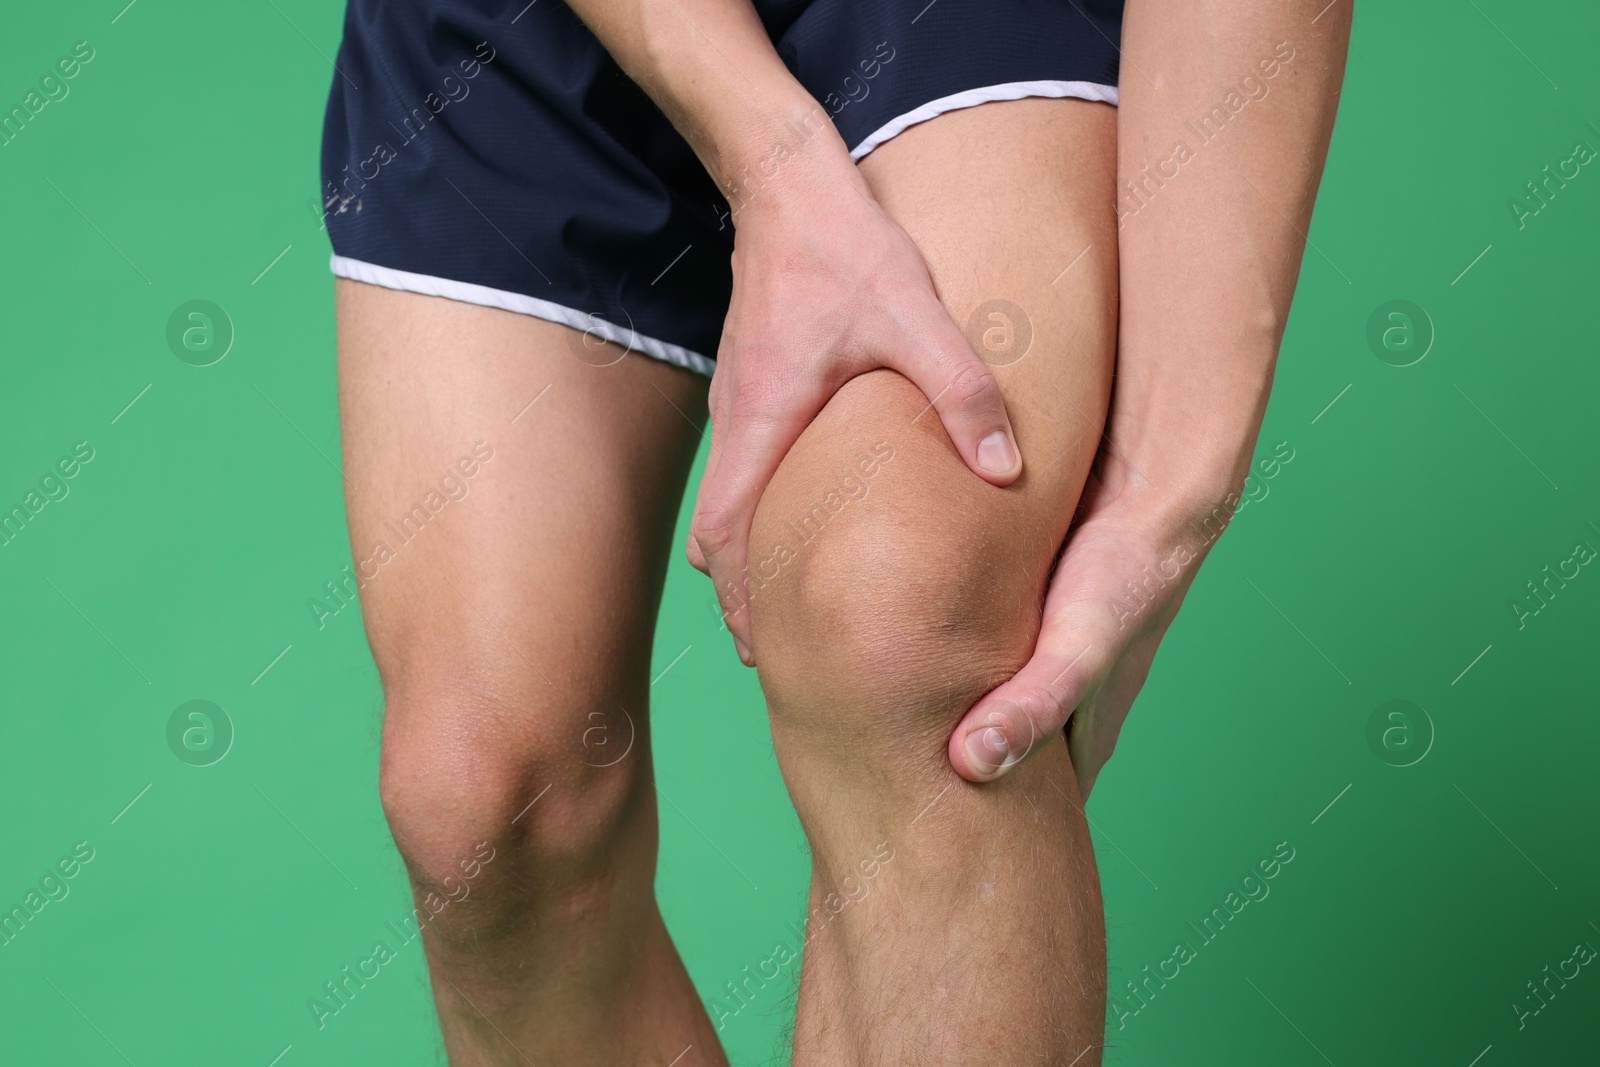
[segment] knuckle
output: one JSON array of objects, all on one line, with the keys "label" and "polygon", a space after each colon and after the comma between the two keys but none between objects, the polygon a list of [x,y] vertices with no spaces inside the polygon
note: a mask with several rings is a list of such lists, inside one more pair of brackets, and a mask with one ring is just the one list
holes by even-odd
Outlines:
[{"label": "knuckle", "polygon": [[1053,733],[1064,717],[1058,697],[1042,686],[1030,686],[1022,689],[1010,690],[991,713],[1001,719],[1011,741],[1021,749],[1030,750]]},{"label": "knuckle", "polygon": [[735,525],[732,509],[724,506],[717,506],[697,511],[691,520],[690,533],[706,557],[719,555],[732,543]]},{"label": "knuckle", "polygon": [[1072,710],[1063,704],[1060,694],[1055,694],[1041,687],[1029,696],[1024,704],[1033,736],[1030,741],[1036,744],[1046,739],[1063,725]]},{"label": "knuckle", "polygon": [[969,409],[983,409],[1001,406],[1001,395],[997,378],[983,363],[974,358],[967,361],[957,369],[949,384],[948,394],[957,406]]}]

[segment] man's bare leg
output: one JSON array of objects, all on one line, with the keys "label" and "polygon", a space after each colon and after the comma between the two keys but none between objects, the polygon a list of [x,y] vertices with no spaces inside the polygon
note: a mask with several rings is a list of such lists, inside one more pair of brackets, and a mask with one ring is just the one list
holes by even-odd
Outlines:
[{"label": "man's bare leg", "polygon": [[342,281],[338,282],[341,409],[352,545],[364,581],[361,606],[386,698],[380,787],[385,811],[411,879],[446,1047],[453,1065],[563,1064],[602,1067],[720,1067],[727,1062],[665,929],[653,893],[657,832],[646,710],[651,642],[679,501],[699,438],[685,415],[704,419],[705,380],[642,356],[594,352],[565,327],[510,313]]},{"label": "man's bare leg", "polygon": [[998,373],[1026,464],[1021,480],[1008,490],[989,486],[967,470],[918,391],[895,373],[880,370],[848,382],[790,452],[761,502],[751,542],[754,650],[770,709],[776,751],[813,852],[813,875],[793,1060],[796,1067],[905,1064],[1098,1065],[1105,991],[1103,919],[1092,849],[1065,744],[1059,737],[1003,780],[979,787],[956,777],[945,756],[951,728],[975,699],[1024,663],[1033,649],[1048,571],[1068,526],[1100,435],[1110,385],[1116,317],[1115,118],[1111,107],[1078,101],[1023,100],[953,112],[912,128],[866,158],[862,168],[885,210],[909,231],[929,261],[941,299]]}]

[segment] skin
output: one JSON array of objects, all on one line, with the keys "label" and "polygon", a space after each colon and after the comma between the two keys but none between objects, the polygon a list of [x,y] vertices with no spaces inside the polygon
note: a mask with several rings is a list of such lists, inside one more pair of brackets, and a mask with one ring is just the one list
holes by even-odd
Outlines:
[{"label": "skin", "polygon": [[[705,380],[645,357],[596,354],[576,331],[526,316],[341,280],[337,281],[341,425],[353,556],[360,562],[382,541],[396,552],[361,589],[362,614],[385,694],[379,792],[419,907],[469,891],[432,917],[422,936],[446,1048],[456,1067],[516,1063],[664,1064],[692,1045],[679,1067],[724,1064],[715,1034],[661,921],[653,893],[657,824],[648,732],[649,655],[674,524],[704,418]],[[389,531],[480,440],[495,451],[423,532],[404,545]],[[462,866],[484,842],[494,855],[470,880]]]},{"label": "skin", "polygon": [[[922,248],[942,300],[956,321],[973,321],[972,342],[992,358],[1028,468],[1011,487],[993,487],[971,476],[911,382],[887,370],[855,378],[841,388],[786,456],[756,510],[752,546],[791,545],[794,556],[751,601],[753,633],[778,759],[812,851],[810,916],[799,989],[793,1060],[797,1067],[912,1063],[1097,1065],[1106,994],[1104,932],[1094,857],[1071,760],[1060,731],[1005,781],[978,786],[957,777],[944,756],[949,731],[974,700],[1022,665],[1034,648],[1047,578],[1095,452],[1111,383],[1116,317],[1115,218],[1108,208],[1115,171],[1115,111],[1107,105],[1070,100],[1021,100],[954,112],[913,128],[868,156],[861,168],[876,198]],[[865,457],[893,449],[853,500],[827,502]],[[865,878],[861,861],[887,851],[893,858]],[[1068,278],[1053,281],[1079,250],[1093,245]],[[1010,326],[1013,344],[986,348]],[[1010,304],[1001,318],[990,317],[996,299]]]},{"label": "skin", "polygon": [[[1231,515],[1252,458],[1332,128],[1352,12],[1345,0],[1128,1],[1123,28],[1117,195],[1171,155],[1174,141],[1250,74],[1268,87],[1214,143],[1192,146],[1205,155],[1123,220],[1117,235],[1123,301],[1117,391],[1091,486],[1050,590],[1036,655],[1015,678],[974,707],[950,734],[949,759],[958,774],[977,782],[998,778],[1065,727],[1085,796],[1093,786],[1196,570]],[[960,454],[991,485],[1009,485],[1017,471],[996,477],[978,462],[976,443],[995,421],[992,382],[949,351],[949,324],[931,311],[924,276],[895,233],[862,208],[871,198],[831,128],[798,141],[791,131],[810,126],[816,104],[786,72],[745,0],[577,0],[572,4],[622,65],[664,109],[735,204],[734,296],[711,396],[713,450],[690,527],[689,559],[712,577],[741,660],[755,663],[748,618],[748,530],[755,506],[782,455],[841,382],[878,364],[899,370],[931,398]],[[740,194],[780,144],[791,154],[754,196]],[[1261,68],[1285,42],[1296,57],[1265,78]],[[1145,605],[1129,613],[1130,586],[1144,589]]]},{"label": "skin", "polygon": [[[1231,517],[1250,466],[1300,265],[1342,81],[1351,15],[1349,2],[1258,0],[1197,4],[1167,0],[1130,0],[1126,9],[1117,132],[1120,277],[1118,380],[1096,473],[1049,589],[1037,648],[1027,666],[973,707],[949,738],[951,766],[973,782],[997,778],[1065,725],[1085,797],[1112,752],[1131,704],[1201,562]],[[1246,74],[1254,76],[1253,98],[1204,146],[1185,126],[1225,101]],[[1197,157],[1138,200],[1127,199],[1127,182],[1143,182],[1182,139]],[[992,726],[1005,738],[1003,748],[973,759],[967,742]],[[1266,61],[1277,61],[1273,76],[1262,73]],[[1278,61],[1285,44],[1294,58]]]},{"label": "skin", "polygon": [[[1262,412],[1341,76],[1349,8],[1236,0],[1202,7],[1133,0],[1124,59],[1150,79],[1145,91],[1123,77],[1124,112],[1075,100],[992,103],[915,126],[854,167],[829,128],[790,143],[790,161],[736,212],[735,297],[709,398],[714,447],[692,528],[691,559],[711,572],[742,659],[759,664],[779,760],[813,850],[812,917],[796,1021],[794,1063],[1096,1063],[1104,1000],[1103,922],[1082,805],[1206,546],[1204,523],[1242,480]],[[472,879],[471,895],[434,915],[424,941],[452,1063],[725,1063],[652,899],[656,812],[648,762],[648,652],[675,507],[705,412],[703,382],[635,355],[603,369],[572,358],[573,331],[510,314],[340,282],[341,385],[353,544],[358,560],[474,440],[507,441],[473,486],[363,590],[363,610],[385,688],[383,803],[420,901],[447,890],[463,859],[487,842],[497,857]],[[667,6],[581,1],[573,5],[664,108],[726,189],[813,112],[742,2],[683,0]],[[1113,175],[1139,176],[1185,118],[1203,113],[1284,39],[1297,55],[1215,144],[1117,229]],[[747,568],[881,442],[895,457],[770,579]],[[1024,357],[992,369],[974,358],[987,329],[961,334],[978,305],[1000,297],[1022,308],[1034,339]],[[1181,547],[1193,557],[1130,621],[1108,599]],[[1029,458],[986,468],[981,441],[998,430]],[[595,725],[635,743],[620,760],[594,760]],[[512,412],[547,385],[551,394],[511,424]],[[1114,350],[1120,376],[1102,437]]]},{"label": "skin", "polygon": [[711,576],[737,650],[746,665],[755,663],[748,612],[748,536],[756,505],[781,460],[811,420],[844,382],[882,366],[898,371],[919,387],[972,472],[999,487],[1014,482],[1023,467],[996,377],[972,350],[939,301],[918,248],[876,202],[824,111],[784,67],[748,0],[577,0],[571,4],[622,67],[661,107],[729,198],[736,231],[733,292],[710,392],[712,448],[691,523],[690,561]]},{"label": "skin", "polygon": [[[1022,440],[1053,456],[1004,489],[973,477],[914,384],[887,369],[850,379],[785,457],[757,515],[758,540],[834,486],[863,450],[886,438],[899,450],[857,502],[751,603],[779,759],[812,847],[814,906],[851,889],[880,843],[893,853],[864,896],[805,946],[794,1063],[876,1063],[953,1053],[952,1063],[983,1062],[989,1012],[1024,1009],[1039,1021],[1012,1036],[1047,1062],[1068,1062],[1096,1040],[1103,1013],[1103,936],[1092,850],[1063,739],[1004,786],[979,788],[957,780],[940,753],[956,716],[1032,651],[1047,572],[1093,455],[1110,384],[1115,318],[1115,259],[1087,256],[1071,286],[1051,288],[1068,248],[1110,242],[1114,111],[1096,103],[1027,100],[974,108],[917,126],[862,167],[874,195],[926,252],[945,308],[965,320],[995,292],[1029,311],[1027,352],[987,349]],[[340,281],[341,394],[353,551],[360,560],[476,440],[497,450],[425,533],[400,547],[362,592],[363,610],[386,697],[380,790],[419,904],[445,893],[463,858],[487,841],[496,855],[470,882],[470,896],[435,915],[423,939],[451,1063],[613,1063],[723,1064],[714,1031],[667,936],[653,897],[656,815],[648,752],[648,654],[674,516],[703,413],[704,379],[640,356],[577,359],[575,331],[526,317]],[[926,669],[829,638],[843,629],[865,640],[885,613],[932,626],[908,644]],[[906,1000],[865,1013],[848,988],[941,987],[940,1001]],[[636,744],[618,763],[592,744],[595,718]],[[580,434],[596,448],[570,465],[547,462]],[[988,942],[1015,958],[998,983]],[[977,147],[987,163],[958,165],[958,146]],[[963,1025],[934,1027],[931,1012],[955,1010]],[[903,547],[876,565],[867,545]],[[959,642],[938,621],[967,619]],[[965,941],[942,936],[953,921],[969,933]],[[1053,164],[1064,153],[1083,163],[1067,172]],[[921,952],[941,934],[941,955]],[[851,733],[865,748],[839,749]]]}]

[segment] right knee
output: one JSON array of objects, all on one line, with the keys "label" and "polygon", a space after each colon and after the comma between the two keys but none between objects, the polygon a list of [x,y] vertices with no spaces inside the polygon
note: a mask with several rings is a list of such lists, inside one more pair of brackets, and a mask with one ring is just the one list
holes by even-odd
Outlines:
[{"label": "right knee", "polygon": [[[937,423],[912,421],[924,398],[902,377],[885,374],[860,378],[847,385],[784,462],[758,507],[751,545],[791,542],[784,564],[751,600],[755,649],[781,753],[824,764],[831,779],[863,772],[880,784],[917,795],[951,775],[945,753],[950,731],[974,701],[1023,666],[1034,647],[1047,575],[1060,532],[1046,527],[1018,491],[991,487],[966,470]],[[817,500],[833,502],[840,484],[860,488],[823,521],[805,523]],[[878,466],[859,466],[862,455],[877,456]]]},{"label": "right knee", "polygon": [[640,798],[643,739],[634,732],[644,724],[600,693],[558,692],[542,679],[518,679],[488,670],[430,675],[388,687],[379,782],[382,805],[398,848],[418,889],[452,899],[463,884],[481,900],[495,895],[521,897],[537,891],[557,891],[599,877]]}]

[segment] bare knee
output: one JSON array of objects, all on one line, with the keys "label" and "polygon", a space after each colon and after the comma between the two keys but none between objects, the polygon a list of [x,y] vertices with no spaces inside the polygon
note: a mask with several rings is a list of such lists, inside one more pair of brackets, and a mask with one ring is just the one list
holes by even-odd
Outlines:
[{"label": "bare knee", "polygon": [[909,381],[883,371],[850,382],[797,445],[762,500],[751,541],[751,560],[782,559],[750,597],[756,654],[777,733],[844,766],[898,767],[915,780],[948,773],[944,752],[950,728],[977,698],[1020,668],[1034,648],[1046,579],[1061,532],[1039,519],[1023,491],[991,487],[968,471],[934,419],[914,419],[926,401]]},{"label": "bare knee", "polygon": [[639,802],[642,739],[634,732],[644,724],[597,692],[557,691],[541,679],[499,666],[472,670],[415,671],[406,682],[388,687],[379,785],[383,808],[400,852],[418,889],[452,900],[462,895],[462,884],[484,905],[522,906],[540,892],[558,892],[599,876],[631,811]]}]

